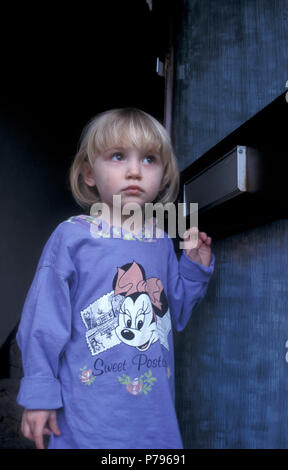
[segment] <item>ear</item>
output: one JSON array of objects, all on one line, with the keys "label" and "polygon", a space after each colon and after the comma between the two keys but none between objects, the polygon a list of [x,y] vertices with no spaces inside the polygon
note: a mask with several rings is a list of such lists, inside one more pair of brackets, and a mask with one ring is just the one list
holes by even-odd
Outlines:
[{"label": "ear", "polygon": [[82,177],[85,182],[88,186],[94,186],[96,185],[94,176],[93,171],[89,162],[88,161],[84,161],[82,165],[81,172]]}]

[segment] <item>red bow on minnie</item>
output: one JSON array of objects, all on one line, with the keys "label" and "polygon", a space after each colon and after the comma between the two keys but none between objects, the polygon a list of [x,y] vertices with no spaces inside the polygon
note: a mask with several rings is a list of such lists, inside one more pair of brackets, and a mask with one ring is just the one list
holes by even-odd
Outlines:
[{"label": "red bow on minnie", "polygon": [[134,261],[128,270],[124,271],[122,268],[118,268],[118,274],[115,289],[115,295],[125,293],[126,297],[136,292],[142,292],[147,293],[150,299],[152,304],[156,306],[160,310],[162,305],[160,301],[160,296],[163,289],[163,285],[160,279],[153,277],[149,278],[144,282],[142,272],[137,263]]}]

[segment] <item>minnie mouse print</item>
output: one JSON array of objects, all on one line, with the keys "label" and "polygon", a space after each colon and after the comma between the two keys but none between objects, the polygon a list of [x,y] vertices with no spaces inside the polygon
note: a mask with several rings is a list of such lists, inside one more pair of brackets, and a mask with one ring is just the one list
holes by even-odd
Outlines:
[{"label": "minnie mouse print", "polygon": [[146,279],[144,268],[134,261],[123,266],[119,267],[113,281],[113,290],[98,299],[81,312],[82,321],[86,327],[86,340],[92,356],[96,355],[121,343],[133,347],[142,352],[147,351],[152,344],[159,340],[162,345],[169,351],[168,336],[171,329],[170,315],[167,298],[161,280],[155,277]]}]

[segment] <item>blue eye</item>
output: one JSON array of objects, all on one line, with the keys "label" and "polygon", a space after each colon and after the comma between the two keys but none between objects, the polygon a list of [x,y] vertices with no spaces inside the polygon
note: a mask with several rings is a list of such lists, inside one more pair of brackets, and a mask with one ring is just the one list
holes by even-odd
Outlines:
[{"label": "blue eye", "polygon": [[119,161],[123,159],[123,154],[119,152],[115,152],[117,153],[113,153],[111,157],[111,160],[115,161]]},{"label": "blue eye", "polygon": [[145,161],[150,164],[155,162],[156,160],[156,158],[152,155],[148,155],[144,158],[144,162]]}]

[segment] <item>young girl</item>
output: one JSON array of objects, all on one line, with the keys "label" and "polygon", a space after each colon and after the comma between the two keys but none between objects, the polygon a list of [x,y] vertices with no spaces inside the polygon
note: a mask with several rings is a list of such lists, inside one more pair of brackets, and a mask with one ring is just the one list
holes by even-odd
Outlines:
[{"label": "young girl", "polygon": [[[179,262],[176,256],[171,238],[165,233],[158,235],[124,229],[124,223],[127,217],[118,209],[130,204],[143,208],[146,203],[175,201],[178,191],[179,174],[168,134],[160,123],[144,112],[136,109],[125,108],[102,113],[92,120],[85,129],[79,150],[71,167],[70,178],[73,195],[80,206],[88,208],[101,201],[104,209],[101,214],[73,216],[56,227],[45,246],[23,308],[17,339],[22,355],[24,374],[17,399],[24,408],[21,428],[24,436],[35,441],[36,448],[43,448],[43,434],[50,434],[49,448],[180,449],[182,444],[174,406],[174,359],[172,327],[180,332],[188,322],[192,309],[204,297],[214,266],[214,257],[211,253],[211,238],[199,231],[197,247],[184,249]],[[121,202],[116,211],[113,205],[113,196],[121,197]],[[184,237],[188,244],[190,230]]]}]

